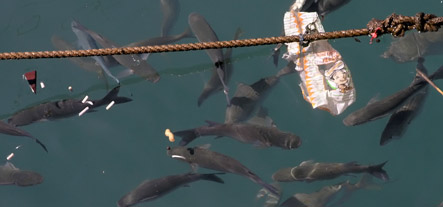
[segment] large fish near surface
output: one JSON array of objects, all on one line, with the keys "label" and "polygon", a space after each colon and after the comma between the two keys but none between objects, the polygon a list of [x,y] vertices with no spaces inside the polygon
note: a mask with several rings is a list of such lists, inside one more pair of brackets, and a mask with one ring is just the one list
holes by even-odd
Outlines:
[{"label": "large fish near surface", "polygon": [[241,142],[246,143],[253,144],[258,147],[269,147],[273,146],[278,147],[285,149],[293,149],[297,148],[301,145],[301,141],[300,137],[292,133],[282,132],[276,127],[268,127],[264,126],[245,123],[227,124],[220,124],[212,122],[209,122],[209,126],[203,126],[192,129],[174,132],[174,135],[181,137],[180,145],[183,146],[188,144],[192,141],[198,137],[203,136],[208,136],[212,135],[217,136],[224,136],[233,138]]},{"label": "large fish near surface", "polygon": [[[144,79],[149,81],[155,83],[161,78],[158,73],[151,65],[147,63],[146,58],[149,56],[141,56],[137,54],[132,54],[130,55],[113,55],[112,57],[119,63],[123,66],[129,69],[129,74],[136,74]],[[89,33],[95,41],[99,43],[102,47],[107,48],[119,48],[120,46],[97,33],[89,30]]]},{"label": "large fish near surface", "polygon": [[205,180],[220,183],[225,183],[222,179],[215,175],[220,173],[205,174],[189,173],[185,173],[187,174],[172,175],[152,180],[145,180],[133,190],[122,197],[117,203],[119,207],[127,207],[135,205],[142,202],[152,201],[160,197],[165,195],[178,188],[186,185],[192,182],[201,180]]},{"label": "large fish near surface", "polygon": [[117,97],[120,87],[121,86],[117,86],[110,91],[104,98],[97,100],[82,102],[82,100],[72,99],[66,99],[58,101],[52,102],[43,103],[36,106],[31,107],[18,112],[13,115],[8,119],[8,123],[14,126],[21,126],[30,124],[39,121],[48,120],[52,120],[70,117],[76,115],[86,108],[93,109],[110,103],[113,101],[117,104],[133,101],[129,98],[123,97]]},{"label": "large fish near surface", "polygon": [[[381,118],[391,113],[396,110],[400,107],[414,95],[429,84],[417,74],[416,77],[410,86],[398,92],[379,101],[371,102],[366,106],[348,115],[342,122],[347,126],[352,126],[361,124]],[[443,79],[443,67],[441,67],[429,77],[432,80]],[[419,59],[417,66],[418,70],[422,71],[426,70],[423,64],[423,59]]]},{"label": "large fish near surface", "polygon": [[344,182],[330,186],[326,186],[315,192],[307,194],[305,193],[298,193],[292,196],[283,202],[282,202],[280,206],[285,207],[324,207],[331,206],[340,205],[347,199],[356,191],[361,189],[380,188],[378,185],[373,182],[370,176],[364,175],[358,182],[353,184],[348,180]]},{"label": "large fish near surface", "polygon": [[173,25],[177,20],[180,12],[180,5],[178,0],[160,0],[161,4],[161,8],[163,13],[163,18],[161,26],[161,37],[169,36],[169,33]]},{"label": "large fish near surface", "polygon": [[[203,90],[198,99],[198,106],[199,106],[210,96],[214,94],[219,91],[223,90],[223,84],[220,80],[217,70],[216,66],[213,67],[215,67],[208,82],[205,83]],[[224,79],[225,83],[229,82],[230,78],[232,77],[233,69],[232,56],[232,52],[233,48],[227,48],[224,54],[225,65],[224,66]],[[238,28],[234,36],[233,40],[237,40],[240,36],[242,32],[243,31],[239,28]]]},{"label": "large fish near surface", "polygon": [[133,47],[148,46],[159,45],[170,44],[178,41],[185,38],[190,38],[194,37],[190,28],[185,28],[187,29],[183,32],[179,34],[170,36],[161,37],[157,37],[151,38],[137,42],[131,43],[125,46],[126,47]]},{"label": "large fish near surface", "polygon": [[419,33],[415,31],[408,32],[404,37],[397,38],[392,42],[388,50],[384,52],[381,56],[384,58],[390,58],[397,62],[405,62],[414,61],[421,57],[432,55],[438,55],[443,54],[443,29],[435,32],[425,32]]},{"label": "large fish near surface", "polygon": [[250,85],[247,85],[242,83],[238,84],[236,92],[230,102],[232,104],[227,107],[225,114],[225,123],[236,123],[244,121],[251,117],[251,116],[258,106],[267,96],[268,92],[279,82],[279,78],[275,76],[271,76],[269,77],[263,78],[256,82]]},{"label": "large fish near surface", "polygon": [[[99,48],[93,38],[92,38],[90,33],[91,31],[82,25],[78,22],[74,20],[73,20],[71,24],[72,31],[74,32],[78,39],[78,42],[81,48],[86,50],[95,49],[99,49]],[[108,76],[112,78],[118,83],[121,82],[109,71],[108,67],[105,62],[104,57],[100,56],[93,56],[92,58],[100,65],[103,70]]]},{"label": "large fish near surface", "polygon": [[[426,99],[428,92],[428,86],[426,86],[418,92],[409,100],[401,107],[392,114],[386,126],[382,133],[380,141],[380,145],[384,145],[391,141],[391,140],[400,138],[404,133],[410,123],[420,112]],[[425,74],[426,74],[426,71],[421,71]]]},{"label": "large fish near surface", "polygon": [[[188,23],[195,36],[199,42],[209,42],[220,41],[214,31],[204,17],[197,13],[194,12],[188,15]],[[226,97],[227,105],[230,105],[229,98],[228,94],[229,90],[226,84],[225,78],[226,74],[225,67],[225,60],[223,54],[222,49],[207,49],[206,52],[214,64],[217,74],[219,79],[222,84],[224,91]]]},{"label": "large fish near surface", "polygon": [[167,147],[167,154],[173,158],[186,162],[190,164],[194,171],[196,171],[197,167],[201,167],[214,170],[236,174],[247,177],[254,182],[261,185],[268,190],[274,194],[278,194],[278,190],[273,186],[264,182],[263,180],[250,170],[238,161],[230,157],[220,153],[215,152],[203,147],[198,147],[188,148],[181,146],[175,147]]},{"label": "large fish near surface", "polygon": [[10,124],[4,122],[0,120],[0,133],[6,134],[14,136],[24,136],[28,137],[32,139],[36,142],[47,152],[48,152],[46,146],[39,140],[33,136],[29,133]]},{"label": "large fish near surface", "polygon": [[294,167],[284,168],[279,170],[272,175],[273,181],[283,182],[302,181],[311,182],[319,180],[324,180],[333,179],[343,175],[354,173],[368,173],[376,177],[385,181],[389,180],[389,177],[385,170],[381,168],[387,163],[385,162],[375,165],[360,165],[355,162],[343,163],[315,163],[312,161],[304,161],[299,165]]},{"label": "large fish near surface", "polygon": [[12,163],[8,162],[4,165],[0,167],[0,185],[9,185],[26,186],[30,186],[39,184],[43,182],[43,177],[39,174],[35,172],[21,170],[15,167]]}]

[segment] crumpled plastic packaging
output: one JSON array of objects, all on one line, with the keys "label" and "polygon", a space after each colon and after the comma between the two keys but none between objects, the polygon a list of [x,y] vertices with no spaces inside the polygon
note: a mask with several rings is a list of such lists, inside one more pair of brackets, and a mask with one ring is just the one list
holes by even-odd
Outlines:
[{"label": "crumpled plastic packaging", "polygon": [[[312,107],[328,111],[333,115],[341,114],[344,110],[354,102],[356,98],[356,94],[349,69],[339,53],[329,44],[327,40],[313,41],[307,45],[303,46],[299,42],[287,43],[287,52],[283,56],[284,59],[295,62],[295,69],[299,74],[301,81],[300,86],[305,100],[311,103]],[[291,11],[286,12],[284,16],[284,30],[286,36],[312,33],[318,33],[325,32],[317,12],[297,12],[298,10],[295,4],[291,7]]]}]

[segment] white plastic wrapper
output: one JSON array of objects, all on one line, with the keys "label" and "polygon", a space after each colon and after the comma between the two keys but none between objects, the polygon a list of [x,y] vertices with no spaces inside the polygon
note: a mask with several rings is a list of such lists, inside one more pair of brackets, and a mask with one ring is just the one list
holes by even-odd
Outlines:
[{"label": "white plastic wrapper", "polygon": [[[296,42],[292,43],[287,43],[288,48],[288,52],[283,55],[284,59],[295,62],[295,70],[298,72],[302,82],[300,85],[305,100],[311,103],[312,107],[328,111],[333,115],[341,114],[344,110],[354,102],[356,94],[352,80],[350,71],[342,59],[341,55],[329,44],[327,40],[310,42],[309,45],[304,47],[300,47],[300,43]],[[318,33],[325,32],[317,13],[313,12],[298,12],[294,9],[284,14],[284,23],[285,35],[296,35],[310,33]]]}]

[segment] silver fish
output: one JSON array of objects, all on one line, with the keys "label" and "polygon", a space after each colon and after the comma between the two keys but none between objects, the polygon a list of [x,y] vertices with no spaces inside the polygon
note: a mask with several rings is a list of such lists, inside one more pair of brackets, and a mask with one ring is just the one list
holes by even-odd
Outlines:
[{"label": "silver fish", "polygon": [[6,134],[14,136],[24,136],[28,137],[32,139],[36,142],[47,152],[48,152],[46,146],[38,139],[33,136],[29,133],[10,124],[4,122],[0,120],[0,133]]},{"label": "silver fish", "polygon": [[[72,31],[74,32],[78,39],[78,42],[81,48],[86,50],[93,49],[98,49],[98,47],[96,43],[90,34],[91,31],[82,25],[78,22],[74,20],[73,20],[71,24]],[[92,58],[100,65],[103,70],[108,76],[112,78],[118,83],[120,82],[116,77],[112,75],[112,74],[109,70],[107,65],[106,65],[103,57],[101,56],[93,56]]]},{"label": "silver fish", "polygon": [[[160,78],[160,77],[156,70],[143,59],[140,55],[133,54],[131,55],[113,55],[112,57],[116,59],[119,63],[130,70],[130,73],[133,73],[151,82],[156,83]],[[101,35],[93,31],[89,31],[89,33],[93,39],[99,43],[102,47],[107,48],[117,48],[121,47],[112,42]]]},{"label": "silver fish", "polygon": [[236,92],[230,102],[232,104],[227,107],[225,114],[225,123],[238,123],[246,120],[251,117],[253,113],[257,108],[262,101],[266,98],[269,91],[279,82],[279,78],[275,76],[271,76],[269,77],[263,78],[254,83],[250,85],[242,84],[243,83],[238,84]]},{"label": "silver fish", "polygon": [[190,173],[185,173],[187,174],[172,175],[152,180],[146,180],[144,181],[134,189],[122,197],[117,203],[119,207],[127,207],[135,205],[142,202],[146,202],[154,200],[163,196],[178,188],[186,185],[189,183],[201,180],[205,180],[220,183],[225,183],[222,179],[216,176],[216,174],[223,174],[221,173],[204,174]]},{"label": "silver fish", "polygon": [[161,29],[161,37],[164,37],[169,36],[169,33],[173,25],[177,20],[180,12],[180,5],[178,0],[160,0],[163,14],[163,17]]},{"label": "silver fish", "polygon": [[360,165],[355,162],[343,163],[315,163],[312,161],[304,161],[299,165],[294,167],[284,168],[279,170],[272,175],[273,181],[283,182],[302,181],[311,182],[319,180],[323,180],[332,179],[336,178],[342,175],[353,173],[368,173],[376,177],[385,181],[389,180],[389,177],[385,170],[381,168],[387,163],[385,162],[375,165]]},{"label": "silver fish", "polygon": [[292,133],[284,132],[275,127],[267,127],[263,126],[244,123],[228,124],[220,124],[208,121],[209,126],[203,126],[192,129],[174,132],[174,135],[181,137],[180,145],[183,146],[188,144],[192,141],[198,137],[203,136],[214,135],[219,137],[224,136],[233,138],[241,142],[246,143],[253,144],[258,147],[269,147],[273,146],[282,148],[283,149],[293,149],[297,148],[301,146],[301,141],[300,137]]},{"label": "silver fish", "polygon": [[167,154],[173,158],[189,163],[195,172],[197,167],[201,167],[214,170],[236,174],[247,177],[254,182],[261,185],[268,190],[274,194],[278,194],[278,190],[273,186],[264,182],[263,180],[250,170],[238,161],[230,157],[220,153],[215,152],[203,147],[198,147],[188,148],[181,146],[175,147],[167,147]]},{"label": "silver fish", "polygon": [[[188,17],[188,23],[199,42],[208,42],[219,41],[217,36],[209,24],[204,17],[197,13],[193,12]],[[214,64],[216,72],[217,72],[219,79],[223,86],[224,92],[226,97],[227,105],[230,105],[229,96],[228,97],[229,90],[225,82],[225,62],[223,54],[221,49],[209,49],[205,50]]]},{"label": "silver fish", "polygon": [[419,33],[415,31],[408,32],[404,37],[397,38],[393,41],[387,51],[384,52],[381,56],[384,58],[390,58],[397,62],[405,62],[414,61],[421,57],[432,55],[438,55],[443,54],[443,29],[435,32],[425,32]]},{"label": "silver fish", "polygon": [[8,162],[4,165],[0,167],[0,185],[9,185],[26,186],[30,186],[39,184],[43,182],[43,177],[39,174],[35,172],[29,171],[24,171],[17,168],[16,168],[12,163]]},{"label": "silver fish", "polygon": [[13,115],[8,119],[8,123],[14,126],[21,126],[30,124],[38,121],[47,120],[52,120],[70,117],[76,115],[88,106],[91,110],[92,109],[108,104],[113,101],[117,104],[133,101],[129,98],[123,97],[117,97],[119,90],[120,86],[117,86],[109,92],[106,96],[101,99],[83,103],[81,100],[73,99],[68,99],[52,102],[43,103],[36,106],[31,107],[18,112]]},{"label": "silver fish", "polygon": [[[366,106],[348,115],[342,122],[347,126],[352,126],[361,124],[381,118],[391,113],[396,110],[400,107],[414,95],[428,84],[417,74],[416,77],[410,86],[398,92],[379,101],[371,102]],[[431,80],[435,80],[443,78],[443,67],[441,67],[429,77]],[[421,71],[425,70],[422,58],[417,65],[417,69]]]},{"label": "silver fish", "polygon": [[[211,76],[209,81],[205,83],[203,90],[201,94],[198,99],[198,106],[199,106],[211,95],[212,95],[221,90],[223,90],[223,83],[221,82],[216,68],[214,68],[214,69]],[[224,74],[224,80],[227,84],[229,81],[232,76],[233,71],[232,54],[232,49],[234,48],[228,48],[225,52],[224,57],[225,61]],[[243,31],[239,28],[238,28],[234,36],[233,40],[237,40],[240,36],[242,32]]]}]

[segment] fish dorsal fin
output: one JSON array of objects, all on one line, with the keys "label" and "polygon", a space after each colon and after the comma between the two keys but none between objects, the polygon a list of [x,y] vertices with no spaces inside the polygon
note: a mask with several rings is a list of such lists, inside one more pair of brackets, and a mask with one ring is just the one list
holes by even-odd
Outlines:
[{"label": "fish dorsal fin", "polygon": [[11,162],[6,162],[6,164],[4,166],[10,169],[16,170],[20,170],[14,166]]},{"label": "fish dorsal fin", "polygon": [[307,160],[302,162],[301,161],[300,166],[311,165],[315,162],[312,160]]},{"label": "fish dorsal fin", "polygon": [[222,124],[214,121],[206,120],[205,120],[205,122],[210,126],[214,126]]},{"label": "fish dorsal fin", "polygon": [[251,98],[258,97],[259,95],[251,86],[241,83],[239,83],[237,87],[236,94],[235,92],[234,97],[246,97]]},{"label": "fish dorsal fin", "polygon": [[206,149],[209,149],[211,145],[212,144],[203,144],[205,145],[201,145],[194,148]]},{"label": "fish dorsal fin", "polygon": [[378,93],[373,97],[371,98],[367,104],[368,105],[370,105],[374,103],[379,101],[380,93]]}]

